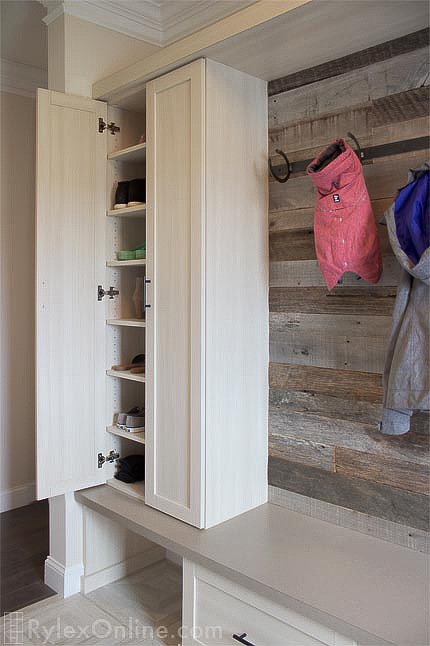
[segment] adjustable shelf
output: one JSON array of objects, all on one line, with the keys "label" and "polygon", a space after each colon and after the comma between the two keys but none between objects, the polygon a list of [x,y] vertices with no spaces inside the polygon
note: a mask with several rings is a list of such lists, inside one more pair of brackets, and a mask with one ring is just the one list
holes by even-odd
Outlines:
[{"label": "adjustable shelf", "polygon": [[145,162],[146,158],[146,143],[142,143],[144,144],[139,144],[108,154],[108,160],[130,162]]},{"label": "adjustable shelf", "polygon": [[140,481],[135,483],[125,483],[119,480],[114,478],[107,480],[106,484],[119,491],[125,494],[136,498],[144,502],[145,498],[145,486],[144,481]]},{"label": "adjustable shelf", "polygon": [[111,434],[133,441],[143,444],[145,444],[145,431],[137,432],[128,432],[121,429],[115,426],[107,426],[106,431]]},{"label": "adjustable shelf", "polygon": [[145,327],[146,323],[144,319],[107,319],[106,322],[107,325],[117,326],[134,327]]},{"label": "adjustable shelf", "polygon": [[126,266],[124,267],[139,266],[145,266],[146,264],[146,259],[139,259],[135,260],[125,260],[121,261],[117,260],[107,261],[106,264],[107,267],[119,267]]},{"label": "adjustable shelf", "polygon": [[138,205],[140,206],[127,207],[119,209],[111,209],[107,211],[106,215],[110,217],[117,217],[132,218],[141,217],[146,215],[146,205]]},{"label": "adjustable shelf", "polygon": [[145,383],[146,379],[144,374],[134,374],[129,371],[120,371],[108,369],[105,373],[109,376],[127,380]]}]

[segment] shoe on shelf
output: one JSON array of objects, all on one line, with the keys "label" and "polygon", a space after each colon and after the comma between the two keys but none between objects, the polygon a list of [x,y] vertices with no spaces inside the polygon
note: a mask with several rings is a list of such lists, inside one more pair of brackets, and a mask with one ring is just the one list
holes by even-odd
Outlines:
[{"label": "shoe on shelf", "polygon": [[128,204],[129,198],[129,189],[130,181],[119,181],[117,187],[115,195],[115,200],[114,209],[119,209],[126,208]]},{"label": "shoe on shelf", "polygon": [[144,407],[136,406],[127,411],[128,412],[122,412],[118,413],[117,421],[116,422],[116,426],[120,429],[124,430],[126,426],[126,422],[128,415],[138,415],[143,414],[144,410]]},{"label": "shoe on shelf", "polygon": [[139,179],[130,180],[129,185],[128,201],[127,205],[128,207],[144,205],[146,202],[146,181],[143,177]]},{"label": "shoe on shelf", "polygon": [[117,371],[127,371],[132,369],[133,368],[144,367],[145,365],[145,355],[143,354],[138,354],[133,358],[131,363],[129,364],[115,365],[112,366],[112,370]]},{"label": "shoe on shelf", "polygon": [[126,431],[131,433],[136,432],[140,432],[145,430],[145,426],[144,421],[145,413],[143,409],[142,412],[133,414],[127,415],[125,426]]}]

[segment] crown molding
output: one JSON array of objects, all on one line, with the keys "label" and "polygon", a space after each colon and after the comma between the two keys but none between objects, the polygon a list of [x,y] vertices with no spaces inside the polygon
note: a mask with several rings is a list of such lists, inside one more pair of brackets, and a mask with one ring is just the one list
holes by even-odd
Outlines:
[{"label": "crown molding", "polygon": [[48,80],[48,74],[46,70],[4,59],[0,59],[0,90],[6,92],[23,96],[34,97],[38,87],[47,88]]},{"label": "crown molding", "polygon": [[132,0],[126,3],[120,0],[39,0],[48,10],[47,14],[43,20],[48,25],[62,15],[70,15],[149,43],[158,46],[165,46],[178,39],[183,37],[204,26],[222,18],[254,2],[256,0],[223,0],[216,2],[205,0],[190,2],[184,0],[183,5],[178,7],[177,3],[170,4],[164,0]]}]

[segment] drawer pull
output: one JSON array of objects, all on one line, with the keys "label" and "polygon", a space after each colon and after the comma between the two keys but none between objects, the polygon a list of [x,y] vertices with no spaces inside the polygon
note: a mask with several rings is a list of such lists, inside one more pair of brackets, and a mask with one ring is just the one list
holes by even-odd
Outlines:
[{"label": "drawer pull", "polygon": [[245,639],[247,635],[247,633],[243,633],[240,635],[234,634],[232,635],[233,639],[237,640],[237,641],[246,646],[255,646],[255,645]]}]

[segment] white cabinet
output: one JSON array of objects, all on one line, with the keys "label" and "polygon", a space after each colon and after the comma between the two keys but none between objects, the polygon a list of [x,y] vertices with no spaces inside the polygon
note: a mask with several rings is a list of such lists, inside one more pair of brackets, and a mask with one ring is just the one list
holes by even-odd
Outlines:
[{"label": "white cabinet", "polygon": [[237,646],[241,644],[252,646],[317,646],[323,644],[327,646],[357,646],[357,642],[297,613],[227,579],[184,559],[183,580],[183,646]]},{"label": "white cabinet", "polygon": [[[267,204],[267,83],[212,61],[199,60],[148,83],[140,113],[108,107],[101,102],[40,90],[38,102],[37,242],[38,454],[38,498],[46,497],[104,482],[113,476],[113,464],[103,461],[103,456],[145,452],[145,503],[198,527],[209,527],[267,501],[268,285]],[[117,181],[146,176],[147,206],[114,212],[113,197]],[[115,428],[115,414],[145,401],[145,432],[131,436]],[[145,278],[148,306],[145,321],[134,318],[132,298],[137,278]],[[136,353],[145,353],[146,373],[137,375],[111,370],[114,364],[128,363]],[[115,253],[146,241],[147,259],[125,263],[118,260]],[[120,292],[98,301],[98,285]],[[120,124],[121,131],[112,136],[99,121]],[[143,484],[129,487],[131,495],[143,498]],[[146,125],[147,146],[136,145]]]}]

